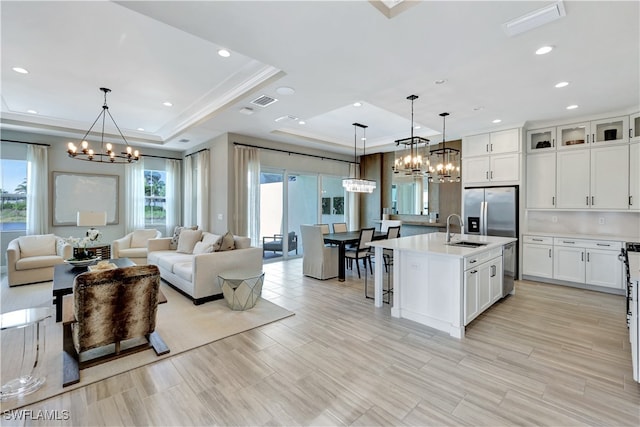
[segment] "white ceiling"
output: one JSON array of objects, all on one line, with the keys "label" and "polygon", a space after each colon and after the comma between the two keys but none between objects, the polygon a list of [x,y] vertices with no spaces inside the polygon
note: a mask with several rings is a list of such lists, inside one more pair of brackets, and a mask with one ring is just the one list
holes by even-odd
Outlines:
[{"label": "white ceiling", "polygon": [[[502,31],[503,23],[554,2],[518,1],[498,2],[468,1],[375,2],[361,1],[125,1],[47,2],[1,1],[1,128],[34,131],[80,139],[101,110],[103,99],[100,87],[113,89],[107,98],[111,113],[129,141],[136,145],[183,151],[227,132],[242,134],[347,154],[353,152],[354,122],[367,124],[367,152],[392,150],[394,140],[410,135],[411,104],[405,97],[415,93],[415,123],[423,126],[415,134],[441,141],[442,119],[437,114],[448,111],[446,140],[477,132],[524,125],[528,121],[561,120],[640,108],[640,2],[564,1],[566,17],[511,38]],[[264,94],[279,100],[264,109],[249,102]],[[552,53],[540,57],[533,52],[542,45],[554,45]],[[281,95],[276,90],[283,86],[295,88],[295,95]],[[280,116],[293,116],[305,121],[304,126],[293,120],[274,121]],[[229,49],[232,57],[222,58],[216,52],[221,48]],[[567,88],[554,89],[555,82],[570,81]],[[253,115],[238,113],[242,107],[253,107]],[[16,66],[28,69],[28,75],[11,71]],[[570,103],[580,105],[576,110],[565,110]],[[173,107],[162,106],[163,101],[173,102]]]}]

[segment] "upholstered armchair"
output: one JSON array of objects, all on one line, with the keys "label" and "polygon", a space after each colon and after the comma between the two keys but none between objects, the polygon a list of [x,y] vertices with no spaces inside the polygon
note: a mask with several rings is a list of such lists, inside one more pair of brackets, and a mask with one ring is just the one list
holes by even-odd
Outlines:
[{"label": "upholstered armchair", "polygon": [[312,277],[323,280],[333,278],[338,276],[339,259],[339,251],[338,247],[328,247],[324,245],[323,233],[320,226],[306,225],[301,225],[301,233],[303,249],[303,275]]},{"label": "upholstered armchair", "polygon": [[[160,272],[156,265],[145,265],[86,272],[77,276],[74,281],[73,294],[66,298],[72,298],[72,310],[67,303],[63,308],[63,387],[79,382],[79,370],[109,360],[153,347],[158,355],[168,353],[169,349],[155,330],[157,305],[159,301]],[[138,338],[143,342],[139,343],[123,342]]]},{"label": "upholstered armchair", "polygon": [[111,256],[113,259],[122,258],[128,258],[137,265],[147,264],[147,256],[148,252],[147,247],[148,240],[161,237],[161,233],[155,229],[142,229],[138,230],[135,230],[121,238],[113,241],[111,245]]},{"label": "upholstered armchair", "polygon": [[[266,251],[277,252],[283,252],[283,234],[277,234],[272,237],[268,236],[263,237],[263,259]],[[293,249],[298,254],[297,240],[298,240],[296,233],[292,231],[288,233],[288,250],[290,253]]]},{"label": "upholstered armchair", "polygon": [[32,235],[22,236],[9,242],[6,254],[7,270],[8,282],[9,286],[13,286],[53,280],[54,270],[54,265],[63,263],[65,259],[72,258],[72,246],[63,239],[52,234],[46,235]]}]

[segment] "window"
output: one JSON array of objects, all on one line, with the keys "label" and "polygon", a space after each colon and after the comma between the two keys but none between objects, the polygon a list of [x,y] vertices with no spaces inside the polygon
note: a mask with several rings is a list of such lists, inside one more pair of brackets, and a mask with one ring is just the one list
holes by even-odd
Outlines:
[{"label": "window", "polygon": [[19,231],[26,230],[27,184],[27,160],[0,159],[1,170],[0,179],[0,202],[1,206],[0,215],[0,231]]},{"label": "window", "polygon": [[166,215],[166,172],[158,170],[144,170],[145,186],[145,227],[149,227],[156,228],[165,225]]}]

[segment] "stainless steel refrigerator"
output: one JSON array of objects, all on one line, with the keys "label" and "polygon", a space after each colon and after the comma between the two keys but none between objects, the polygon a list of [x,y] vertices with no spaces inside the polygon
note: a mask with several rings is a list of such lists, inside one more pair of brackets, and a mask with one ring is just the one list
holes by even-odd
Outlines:
[{"label": "stainless steel refrigerator", "polygon": [[[519,233],[518,186],[502,187],[465,188],[463,201],[465,233],[518,238]],[[504,269],[503,290],[503,297],[513,290],[513,282],[517,278],[518,256],[518,246],[515,242],[505,246],[503,254]]]}]

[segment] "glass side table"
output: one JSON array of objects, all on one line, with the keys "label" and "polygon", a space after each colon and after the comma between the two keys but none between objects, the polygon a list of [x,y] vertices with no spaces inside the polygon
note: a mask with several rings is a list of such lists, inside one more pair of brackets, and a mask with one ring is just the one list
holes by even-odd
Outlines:
[{"label": "glass side table", "polygon": [[4,401],[11,398],[23,396],[39,389],[46,380],[46,376],[41,373],[41,360],[45,352],[45,328],[44,321],[52,316],[49,308],[41,307],[18,310],[0,314],[0,332],[2,336],[2,359],[1,366],[2,374],[1,378],[13,378],[3,383],[0,390],[0,400]]},{"label": "glass side table", "polygon": [[248,270],[238,269],[219,273],[218,280],[220,285],[225,299],[228,305],[232,310],[241,311],[253,308],[260,297],[262,289],[264,277],[264,272],[257,270]]}]

